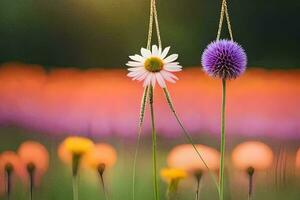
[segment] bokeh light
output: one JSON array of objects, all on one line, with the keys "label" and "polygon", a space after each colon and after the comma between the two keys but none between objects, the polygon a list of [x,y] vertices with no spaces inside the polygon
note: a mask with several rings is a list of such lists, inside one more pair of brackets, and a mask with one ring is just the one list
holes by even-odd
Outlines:
[{"label": "bokeh light", "polygon": [[[189,172],[206,171],[207,171],[207,169],[203,162],[200,159],[192,145],[186,144],[182,144],[184,145],[179,145],[173,148],[170,152],[167,159],[168,166],[183,169]],[[196,147],[199,152],[203,158],[210,170],[219,170],[220,154],[216,149],[203,145],[198,144]]]},{"label": "bokeh light", "polygon": [[255,169],[256,170],[265,170],[271,167],[274,157],[273,153],[270,147],[265,144],[261,142],[255,141],[249,141],[240,144],[236,147],[235,148],[232,153],[232,160],[234,164],[234,166],[240,170],[246,171],[247,169],[251,167]]}]

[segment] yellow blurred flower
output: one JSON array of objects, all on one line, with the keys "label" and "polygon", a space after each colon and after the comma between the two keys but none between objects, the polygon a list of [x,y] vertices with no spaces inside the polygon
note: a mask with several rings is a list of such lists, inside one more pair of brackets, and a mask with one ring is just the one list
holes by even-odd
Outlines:
[{"label": "yellow blurred flower", "polygon": [[58,149],[58,154],[61,160],[67,163],[71,162],[72,164],[72,172],[74,177],[77,176],[78,171],[80,164],[81,159],[83,156],[94,148],[94,143],[89,139],[84,137],[72,136],[67,138],[60,145]]},{"label": "yellow blurred flower", "polygon": [[63,143],[65,148],[65,150],[74,155],[76,155],[80,156],[85,154],[91,150],[94,146],[94,144],[90,139],[83,137],[73,136],[65,139]]},{"label": "yellow blurred flower", "polygon": [[163,180],[165,180],[167,182],[171,182],[175,180],[179,180],[183,179],[187,177],[187,174],[185,170],[177,168],[165,168],[161,170],[160,174]]}]

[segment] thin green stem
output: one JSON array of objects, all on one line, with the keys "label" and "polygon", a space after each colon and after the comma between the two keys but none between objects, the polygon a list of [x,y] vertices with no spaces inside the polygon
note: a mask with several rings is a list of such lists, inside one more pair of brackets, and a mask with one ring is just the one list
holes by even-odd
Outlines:
[{"label": "thin green stem", "polygon": [[32,200],[33,198],[34,181],[34,177],[36,168],[34,164],[32,163],[28,163],[26,167],[27,167],[27,171],[29,176],[29,199]]},{"label": "thin green stem", "polygon": [[33,173],[30,173],[30,200],[33,200],[33,195],[34,181]]},{"label": "thin green stem", "polygon": [[176,119],[176,120],[180,126],[183,131],[185,137],[188,143],[192,145],[195,151],[202,162],[205,166],[214,183],[216,187],[218,192],[219,192],[219,188],[218,183],[215,177],[209,168],[207,164],[201,154],[196,147],[194,142],[192,138],[188,132],[183,125],[183,124],[179,118],[179,117],[176,111],[172,101],[171,97],[167,88],[163,88],[165,95],[167,101],[170,108]]},{"label": "thin green stem", "polygon": [[226,145],[225,137],[225,120],[226,102],[226,80],[224,79],[222,79],[222,102],[221,121],[221,144],[220,149],[221,155],[220,164],[220,168],[219,181],[220,191],[219,196],[220,194],[220,200],[224,200],[224,171],[225,149],[225,143]]},{"label": "thin green stem", "polygon": [[6,188],[7,200],[10,200],[11,188],[11,180],[12,168],[8,168],[10,169],[5,169],[6,175],[6,182],[7,180],[6,184]]},{"label": "thin green stem", "polygon": [[157,144],[156,137],[155,122],[154,115],[153,98],[153,87],[152,85],[150,86],[149,95],[150,110],[151,116],[152,134],[152,147],[153,165],[153,183],[155,200],[159,200],[159,188],[158,183],[157,166]]},{"label": "thin green stem", "polygon": [[73,175],[72,183],[73,189],[73,200],[78,200],[78,176],[77,175]]},{"label": "thin green stem", "polygon": [[137,139],[135,152],[134,156],[133,167],[132,186],[132,199],[135,200],[135,196],[136,178],[136,171],[137,159],[140,146],[141,135],[143,122],[144,122],[145,108],[147,103],[148,93],[148,86],[146,86],[144,90],[144,91],[141,102],[140,112],[139,117],[138,134]]},{"label": "thin green stem", "polygon": [[105,198],[105,200],[109,200],[109,196],[106,188],[104,178],[103,176],[106,166],[105,164],[100,164],[98,167],[98,175],[99,173],[102,188]]},{"label": "thin green stem", "polygon": [[169,184],[168,187],[166,195],[167,199],[168,200],[176,200],[177,198],[177,192],[180,179],[172,179]]},{"label": "thin green stem", "polygon": [[254,169],[253,167],[249,167],[247,171],[247,172],[249,179],[248,194],[248,200],[252,200],[253,188],[253,181]]},{"label": "thin green stem", "polygon": [[195,200],[199,200],[200,198],[200,187],[202,175],[202,171],[200,171],[196,173],[195,176],[197,183],[196,195]]},{"label": "thin green stem", "polygon": [[78,200],[78,171],[80,163],[81,157],[81,155],[73,154],[72,159],[72,178],[73,194],[73,200]]}]

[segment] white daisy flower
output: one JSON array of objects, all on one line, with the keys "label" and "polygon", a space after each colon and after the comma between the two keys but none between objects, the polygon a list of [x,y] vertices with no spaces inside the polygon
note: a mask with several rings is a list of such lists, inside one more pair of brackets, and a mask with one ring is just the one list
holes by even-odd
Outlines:
[{"label": "white daisy flower", "polygon": [[179,65],[179,62],[175,62],[178,57],[178,54],[173,54],[167,57],[170,47],[165,48],[163,51],[155,45],[152,46],[152,51],[141,47],[141,55],[136,54],[128,57],[133,61],[129,61],[126,65],[131,67],[127,69],[130,71],[127,76],[132,78],[132,80],[144,81],[143,86],[147,86],[151,85],[154,87],[157,81],[161,88],[165,88],[166,86],[165,80],[174,83],[179,79],[171,72],[177,72],[182,70],[182,66]]}]

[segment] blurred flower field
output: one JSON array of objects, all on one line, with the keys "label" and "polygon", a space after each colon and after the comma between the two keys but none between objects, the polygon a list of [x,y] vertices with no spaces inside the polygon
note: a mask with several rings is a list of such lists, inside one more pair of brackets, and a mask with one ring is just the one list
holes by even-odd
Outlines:
[{"label": "blurred flower field", "polygon": [[[49,167],[34,190],[35,199],[51,200],[72,199],[72,173],[70,163],[62,161],[59,153],[60,145],[67,136],[78,135],[89,137],[96,143],[108,143],[115,149],[116,162],[104,172],[104,178],[110,199],[130,199],[132,195],[132,166],[136,135],[136,127],[140,88],[124,77],[125,70],[104,70],[100,69],[80,70],[71,68],[46,71],[41,66],[16,63],[7,63],[0,68],[0,104],[1,140],[0,153],[9,150],[17,152],[24,141],[33,140],[45,145],[49,155]],[[268,161],[267,154],[253,151],[245,161],[260,164],[254,174],[254,199],[297,199],[300,194],[300,170],[299,166],[300,153],[296,154],[299,147],[300,133],[300,112],[298,104],[300,96],[299,82],[300,74],[298,70],[283,71],[254,68],[249,70],[240,80],[229,82],[228,90],[229,94],[228,107],[230,118],[228,122],[228,147],[226,153],[226,171],[227,179],[226,198],[235,200],[246,199],[248,186],[247,173],[235,164],[241,154],[230,155],[241,142],[252,140],[262,142],[269,146],[273,155]],[[174,94],[174,102],[187,127],[191,132],[196,143],[218,149],[219,140],[217,136],[218,126],[219,98],[219,87],[215,82],[204,76],[199,69],[189,68],[177,76],[181,79],[175,87],[170,84],[170,89]],[[184,168],[186,165],[179,166],[167,156],[175,146],[186,143],[177,124],[173,120],[162,94],[157,91],[156,100],[156,109],[160,117],[157,121],[158,135],[158,170],[174,167]],[[146,117],[146,127],[142,137],[142,143],[137,162],[137,178],[136,199],[153,200],[150,133],[149,121]],[[81,166],[79,176],[79,199],[105,199],[97,171]],[[190,172],[185,177],[171,171],[163,177],[159,177],[160,193],[162,200],[168,188],[168,180],[177,175],[183,178],[178,185],[178,199],[194,199],[197,187],[197,181]],[[218,195],[208,174],[203,167],[199,194],[201,199],[216,199]],[[11,199],[28,199],[28,182],[16,177],[13,181]],[[188,166],[192,169],[194,154],[187,158],[188,153],[183,153],[183,159],[189,159]],[[5,189],[2,176],[1,199],[5,199]],[[218,168],[210,166],[216,175]],[[194,166],[200,166],[198,159]],[[180,152],[174,154],[180,157]],[[181,164],[188,163],[183,160]]]}]

